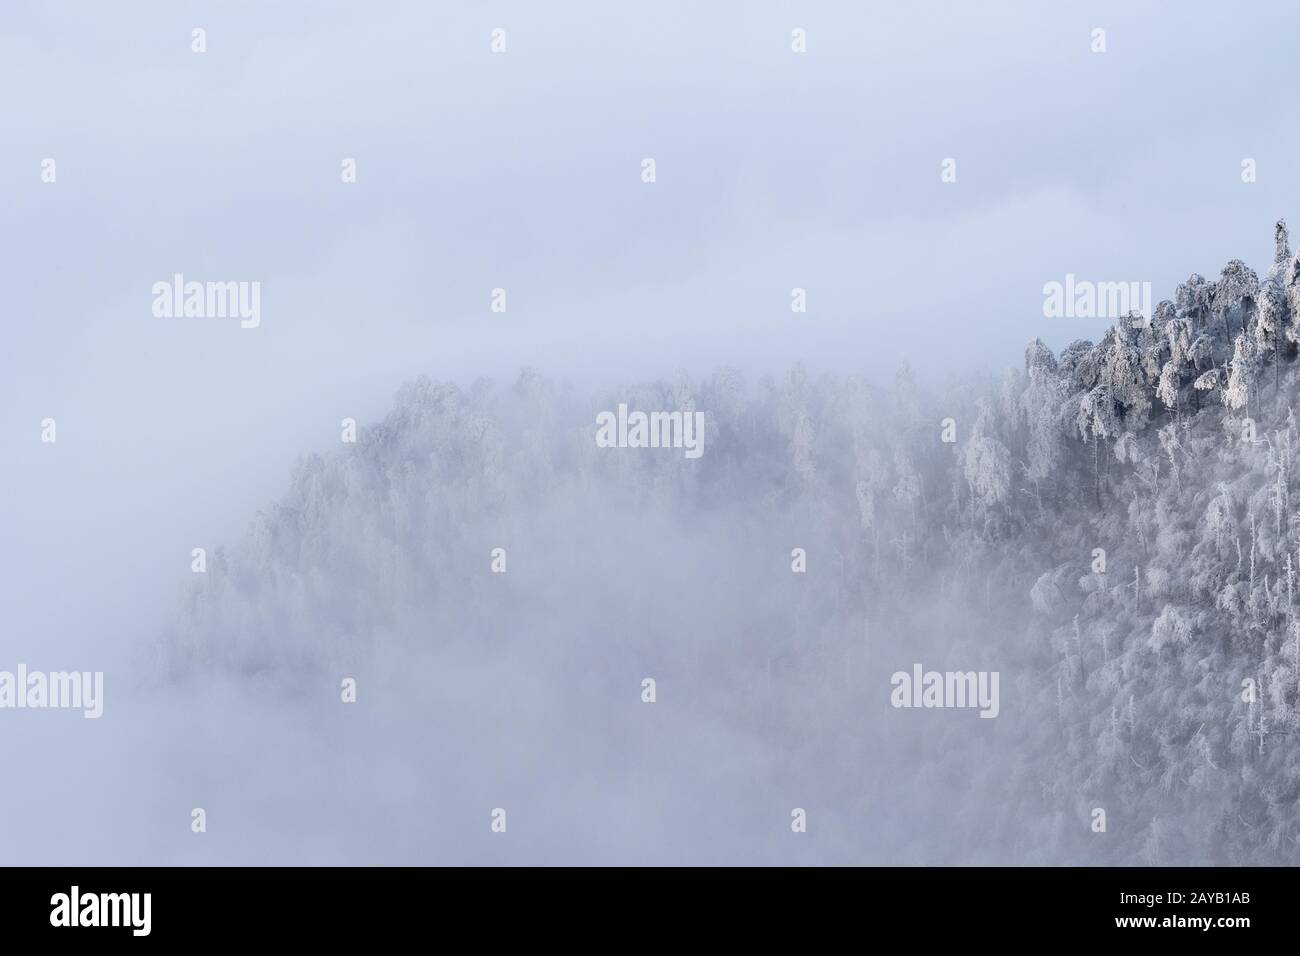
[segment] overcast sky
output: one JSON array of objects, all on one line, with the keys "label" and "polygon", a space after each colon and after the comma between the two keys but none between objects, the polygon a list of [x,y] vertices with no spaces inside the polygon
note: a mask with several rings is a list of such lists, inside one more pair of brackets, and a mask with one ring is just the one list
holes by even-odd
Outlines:
[{"label": "overcast sky", "polygon": [[[931,381],[971,367],[1019,364],[1022,346],[1037,334],[1054,346],[1101,333],[1104,321],[1042,317],[1042,284],[1070,273],[1099,280],[1151,281],[1158,300],[1192,270],[1213,276],[1231,256],[1267,267],[1274,218],[1300,214],[1294,173],[1300,134],[1289,113],[1297,18],[1293,3],[1120,3],[515,2],[186,2],[114,4],[8,0],[0,13],[0,178],[5,336],[0,358],[4,553],[0,588],[18,654],[40,651],[54,668],[87,642],[115,646],[174,598],[194,544],[233,540],[256,508],[281,491],[295,456],[336,444],[339,418],[378,419],[406,377],[511,378],[523,364],[586,387],[730,364],[758,373],[801,359],[812,369],[889,376],[904,358]],[[262,326],[153,317],[151,285],[180,271],[191,279],[261,281]],[[42,418],[58,420],[58,445],[39,443]],[[507,288],[508,313],[489,312],[491,288]],[[342,158],[357,159],[358,183],[340,183]],[[789,310],[794,286],[808,289],[808,313]],[[807,30],[807,54],[791,52],[792,28]],[[207,30],[207,53],[191,53],[192,28]],[[507,54],[490,52],[490,31],[506,30]],[[657,183],[640,182],[644,157],[657,160]],[[1092,28],[1106,29],[1106,53],[1090,52]],[[940,162],[956,159],[957,182],[941,183]],[[1242,159],[1257,161],[1258,182],[1241,182]],[[44,158],[57,161],[57,183],[40,182]]]}]

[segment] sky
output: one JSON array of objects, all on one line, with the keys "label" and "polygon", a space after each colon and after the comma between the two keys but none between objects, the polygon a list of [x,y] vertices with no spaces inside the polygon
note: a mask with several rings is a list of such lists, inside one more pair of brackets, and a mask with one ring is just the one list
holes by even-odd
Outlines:
[{"label": "sky", "polygon": [[[1099,337],[1107,321],[1043,317],[1043,284],[1073,274],[1102,281],[1150,281],[1159,300],[1193,269],[1212,277],[1234,256],[1262,271],[1271,260],[1273,220],[1300,212],[1294,168],[1300,141],[1286,98],[1298,13],[1290,2],[1152,3],[578,2],[83,2],[8,0],[0,14],[0,188],[5,334],[0,356],[1,591],[12,655],[95,662],[147,638],[186,580],[191,547],[236,539],[255,510],[280,493],[297,456],[334,445],[341,418],[380,419],[400,383],[420,373],[468,384],[481,375],[509,381],[526,365],[587,390],[733,365],[754,376],[792,365],[886,381],[905,360],[932,385],[974,369],[1019,365],[1025,343]],[[262,283],[262,324],[155,318],[150,287],[173,276]],[[57,420],[58,445],[39,441],[44,418]],[[791,312],[792,288],[807,289],[808,312]],[[490,311],[491,289],[507,289],[507,312]],[[343,159],[356,159],[357,182],[340,182]],[[191,52],[193,28],[206,29],[207,52]],[[792,29],[806,30],[807,53],[791,51]],[[656,160],[656,182],[641,181],[644,158]],[[506,53],[489,49],[495,28],[505,30]],[[1094,28],[1106,30],[1106,52],[1092,52]],[[41,181],[44,159],[56,160],[56,182]],[[1257,181],[1241,181],[1245,158],[1256,160]],[[946,158],[956,159],[956,182],[940,180]]]},{"label": "sky", "polygon": [[[0,358],[0,425],[8,439],[6,518],[30,549],[5,576],[19,608],[56,576],[70,546],[100,554],[124,526],[156,543],[148,555],[118,555],[101,580],[107,601],[133,607],[132,579],[152,580],[190,538],[229,533],[279,489],[296,455],[331,443],[341,417],[379,418],[400,382],[422,373],[467,384],[482,374],[509,382],[524,365],[587,387],[735,366],[754,374],[805,365],[887,381],[904,360],[933,384],[971,369],[1012,366],[1035,335],[1055,347],[1101,334],[1104,320],[1044,318],[1042,285],[1066,275],[1151,283],[1159,300],[1193,269],[1212,276],[1233,256],[1264,269],[1271,254],[1271,222],[1298,208],[1288,165],[1300,151],[1300,134],[1282,111],[1295,13],[1288,3],[1186,4],[1171,18],[1155,3],[1076,4],[670,3],[618,8],[590,3],[127,3],[9,2],[0,32],[0,187],[6,212],[6,346]],[[261,327],[154,318],[150,287],[178,272],[196,279],[262,282]],[[54,416],[66,438],[60,466],[38,440],[41,419]],[[491,289],[507,289],[507,313],[490,312]],[[40,603],[18,619],[30,630],[46,619]],[[357,160],[357,183],[340,182],[343,157]],[[794,287],[807,289],[808,312],[790,311]],[[191,52],[193,28],[207,30],[207,53]],[[793,28],[806,30],[807,54],[791,52]],[[494,28],[506,30],[506,54],[490,52]],[[1241,182],[1242,158],[1256,160],[1257,181]],[[643,158],[656,159],[656,183],[641,182]],[[41,182],[43,159],[56,160],[57,182]],[[943,159],[956,159],[957,181],[941,182]],[[1106,52],[1091,52],[1095,27],[1106,30]]]}]

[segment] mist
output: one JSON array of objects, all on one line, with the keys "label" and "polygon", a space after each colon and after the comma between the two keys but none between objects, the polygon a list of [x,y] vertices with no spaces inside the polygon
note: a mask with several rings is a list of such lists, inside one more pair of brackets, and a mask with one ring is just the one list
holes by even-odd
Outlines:
[{"label": "mist", "polygon": [[[1024,344],[1104,340],[1112,318],[1046,319],[1042,287],[1067,275],[1151,283],[1158,300],[1236,256],[1267,272],[1273,222],[1300,207],[1288,166],[1300,143],[1280,104],[1296,16],[1285,3],[1185,4],[1176,18],[1129,4],[662,3],[617,11],[595,3],[281,3],[55,4],[18,0],[6,6],[0,40],[5,345],[0,351],[2,669],[104,672],[104,712],[0,710],[0,747],[16,774],[0,795],[10,863],[922,864],[1276,861],[1295,851],[1244,839],[1240,853],[1180,836],[1226,807],[1256,824],[1254,794],[1185,795],[1156,823],[1142,785],[1109,781],[1043,722],[1061,717],[1053,666],[1086,680],[1119,649],[1113,606],[1079,605],[1092,645],[1056,655],[1076,582],[1122,510],[1091,514],[1095,451],[1073,428],[1074,390],[1050,478],[1014,477],[992,498],[966,443],[978,432],[1026,455],[1032,424],[996,404],[1029,388]],[[597,448],[595,416],[619,405],[706,414],[705,455],[692,463],[676,449]],[[890,676],[913,668],[1002,673],[1000,714],[892,706]],[[174,276],[261,283],[261,323],[152,315],[150,287]],[[1088,840],[1098,789],[1131,809],[1123,848]],[[1200,517],[1223,475],[1184,467],[1188,513]],[[1069,560],[1057,583],[1070,597],[1042,612],[1030,589]],[[1074,721],[1105,720],[1113,702],[1088,697]],[[1114,463],[1112,503],[1141,482]],[[1223,673],[1276,655],[1240,648]],[[1227,641],[1226,623],[1205,620],[1197,639]],[[860,483],[880,497],[865,525]],[[1158,458],[1157,424],[1135,440]],[[508,810],[507,834],[491,831],[492,809]],[[1228,427],[1198,417],[1201,441]]]}]

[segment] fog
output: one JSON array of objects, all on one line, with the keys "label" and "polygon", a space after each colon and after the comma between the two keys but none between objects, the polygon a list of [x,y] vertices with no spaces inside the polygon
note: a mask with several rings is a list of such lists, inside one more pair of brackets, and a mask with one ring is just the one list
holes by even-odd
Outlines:
[{"label": "fog", "polygon": [[[105,671],[105,713],[0,710],[0,753],[15,770],[0,795],[9,863],[952,863],[1116,860],[1045,827],[1013,846],[1004,802],[1086,822],[1085,796],[1041,806],[1024,781],[1008,796],[997,769],[1037,759],[1039,711],[1008,687],[1030,653],[1027,569],[988,572],[1019,607],[929,590],[958,560],[939,551],[952,515],[897,518],[890,534],[927,525],[933,551],[894,582],[910,581],[885,609],[878,547],[847,537],[868,452],[825,449],[813,481],[777,440],[798,444],[777,409],[798,364],[835,421],[854,376],[876,389],[863,414],[912,436],[882,450],[923,448],[891,396],[904,362],[916,373],[926,424],[953,414],[965,432],[1000,370],[1021,367],[1025,343],[1101,339],[1106,320],[1043,318],[1043,284],[1067,275],[1150,282],[1163,299],[1194,270],[1213,277],[1229,257],[1266,264],[1272,221],[1300,208],[1289,166],[1300,139],[1281,106],[1296,15],[1288,3],[1181,4],[1177,16],[1133,4],[663,2],[631,9],[594,3],[59,3],[13,0],[0,16],[0,184],[6,216],[0,426],[3,435],[0,669]],[[465,403],[499,426],[498,484],[484,471],[441,471],[421,442],[402,501],[371,474],[304,525],[335,541],[309,611],[277,637],[272,621],[299,614],[281,583],[257,591],[241,624],[200,630],[204,653],[175,653],[191,622],[192,548],[238,550],[257,513],[289,499],[294,464],[319,453],[345,476],[349,454],[397,468],[410,441],[394,394],[420,376],[497,396]],[[679,382],[707,414],[757,429],[717,435],[696,472],[601,462],[589,434],[594,415],[637,393],[680,408],[666,383]],[[915,663],[1004,672],[1000,717],[891,708],[889,675]],[[153,317],[150,286],[177,273],[199,280],[261,282],[261,322]],[[703,400],[718,369],[738,368],[766,417],[727,419]],[[424,545],[403,537],[399,515],[435,508],[416,494],[422,482],[462,504]],[[948,464],[926,458],[914,466],[937,498],[954,479]],[[523,368],[539,370],[547,401],[509,400]],[[808,588],[789,569],[793,547],[809,550],[809,573]],[[341,419],[360,423],[356,449],[340,445]],[[506,546],[511,569],[493,576],[488,554]],[[340,703],[340,677],[357,678],[357,704]],[[494,807],[509,809],[508,834],[488,829]],[[190,832],[193,807],[208,810],[208,833]],[[808,832],[790,832],[794,807],[808,810]],[[791,53],[793,28],[807,30],[807,54]],[[490,52],[492,29],[506,30],[508,53]],[[807,312],[791,312],[791,289],[807,289]],[[490,310],[492,289],[508,290],[508,311]],[[1106,53],[1089,50],[1094,27],[1107,30]],[[206,29],[207,52],[191,52],[192,28]],[[640,700],[645,676],[659,684],[653,706]],[[339,181],[344,158],[356,159],[357,182]],[[1257,161],[1258,181],[1242,182],[1242,159]],[[41,441],[43,419],[57,421],[57,443]]]}]

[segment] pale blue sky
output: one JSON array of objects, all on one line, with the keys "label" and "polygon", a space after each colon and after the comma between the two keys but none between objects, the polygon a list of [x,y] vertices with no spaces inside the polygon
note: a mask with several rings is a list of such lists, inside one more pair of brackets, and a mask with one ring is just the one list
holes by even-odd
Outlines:
[{"label": "pale blue sky", "polygon": [[[0,15],[0,190],[4,191],[5,347],[0,363],[6,524],[24,544],[0,574],[19,634],[42,645],[71,638],[78,614],[134,621],[142,602],[167,593],[194,541],[232,540],[255,508],[279,492],[298,453],[334,444],[340,417],[379,418],[401,380],[422,372],[467,382],[482,373],[509,378],[525,363],[585,387],[729,364],[759,373],[802,359],[812,368],[887,378],[904,358],[931,381],[970,367],[1014,364],[1033,335],[1059,346],[1101,332],[1102,321],[1044,319],[1041,286],[1070,272],[1102,280],[1150,280],[1159,299],[1192,270],[1213,274],[1233,255],[1266,266],[1275,216],[1300,216],[1294,170],[1300,143],[1287,98],[1297,15],[1292,3],[1164,4],[658,2],[651,3],[195,2],[120,4],[10,1]],[[193,278],[262,281],[262,327],[152,318],[150,285],[179,271]],[[99,574],[70,573],[70,549],[83,549]],[[39,444],[39,421],[59,420],[58,449]],[[492,287],[508,288],[509,313],[487,311]],[[791,287],[808,288],[809,313],[789,312]],[[339,183],[341,158],[358,159],[359,183]],[[488,52],[493,27],[507,30],[508,54]],[[58,184],[39,182],[42,158],[57,159]],[[190,53],[193,26],[207,29],[208,53]],[[940,183],[942,158],[958,160],[958,183]],[[1258,183],[1240,182],[1241,158],[1257,159]],[[658,183],[640,183],[639,162],[656,158]],[[809,53],[791,53],[790,30],[807,30]],[[1106,28],[1108,52],[1090,53],[1090,30]]]}]

